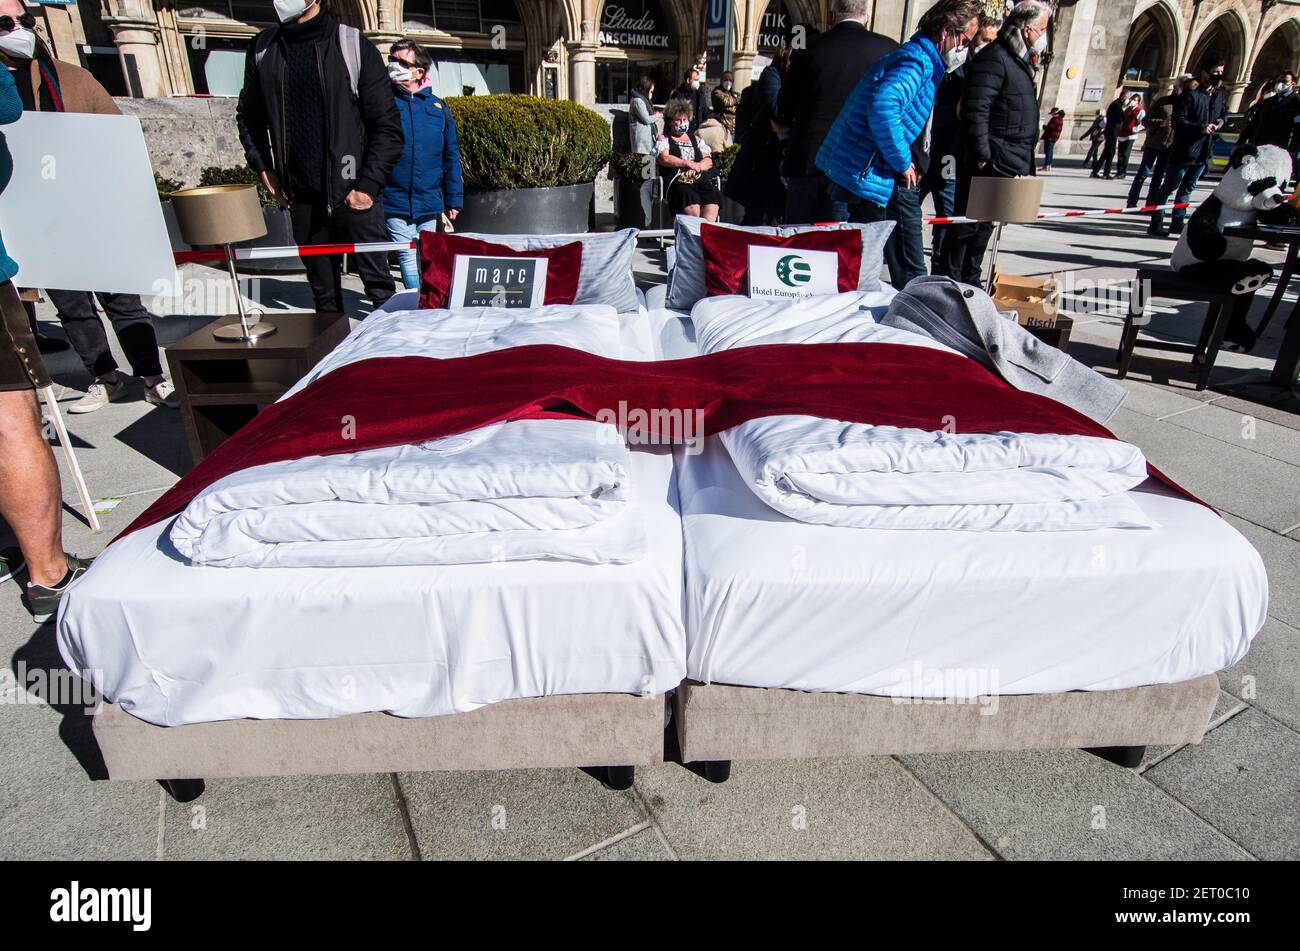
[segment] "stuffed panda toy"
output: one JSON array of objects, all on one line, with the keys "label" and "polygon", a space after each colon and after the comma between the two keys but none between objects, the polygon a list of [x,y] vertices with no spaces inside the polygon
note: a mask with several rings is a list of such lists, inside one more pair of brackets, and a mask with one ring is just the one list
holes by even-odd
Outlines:
[{"label": "stuffed panda toy", "polygon": [[[1227,287],[1236,295],[1250,294],[1265,284],[1274,272],[1270,264],[1250,258],[1254,242],[1249,239],[1226,237],[1224,228],[1262,223],[1282,224],[1295,222],[1295,209],[1285,203],[1285,189],[1292,175],[1292,158],[1284,149],[1269,145],[1259,146],[1245,145],[1234,151],[1222,179],[1211,195],[1203,201],[1191,216],[1172,253],[1171,266],[1197,281]],[[1249,351],[1255,343],[1255,334],[1246,321],[1244,309],[1237,309],[1225,334],[1225,348]]]}]

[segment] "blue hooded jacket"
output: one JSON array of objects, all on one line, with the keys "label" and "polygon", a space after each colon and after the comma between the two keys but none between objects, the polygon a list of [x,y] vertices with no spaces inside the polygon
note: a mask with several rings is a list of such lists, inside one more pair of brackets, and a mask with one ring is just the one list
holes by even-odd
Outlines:
[{"label": "blue hooded jacket", "polygon": [[918,33],[894,52],[882,58],[859,82],[841,110],[818,152],[816,164],[834,183],[883,208],[892,195],[896,175],[902,175],[912,163],[911,146],[923,130],[933,108],[936,90],[947,69],[933,40]]},{"label": "blue hooded jacket", "polygon": [[455,122],[448,106],[427,87],[413,93],[395,85],[394,94],[404,137],[402,153],[391,173],[389,183],[381,195],[385,214],[391,217],[400,217],[419,224],[433,219],[448,209],[460,209],[463,204],[462,170]]}]

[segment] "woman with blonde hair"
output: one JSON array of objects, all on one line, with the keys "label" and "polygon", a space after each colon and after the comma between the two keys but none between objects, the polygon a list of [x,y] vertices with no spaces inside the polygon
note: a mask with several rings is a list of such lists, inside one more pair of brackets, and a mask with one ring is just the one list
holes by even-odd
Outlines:
[{"label": "woman with blonde hair", "polygon": [[693,111],[692,105],[686,100],[672,99],[664,109],[665,130],[656,143],[657,162],[665,175],[673,177],[667,196],[673,213],[699,217],[716,222],[722,197],[710,174],[713,166],[710,147],[690,130]]}]

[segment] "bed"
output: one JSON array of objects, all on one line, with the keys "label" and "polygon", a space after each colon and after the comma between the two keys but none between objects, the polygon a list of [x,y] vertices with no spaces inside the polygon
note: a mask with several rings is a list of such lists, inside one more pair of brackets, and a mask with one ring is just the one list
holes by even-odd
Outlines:
[{"label": "bed", "polygon": [[[177,798],[190,799],[202,792],[200,777],[316,773],[563,766],[597,767],[606,784],[626,788],[636,765],[662,761],[667,694],[684,679],[685,643],[681,612],[681,536],[671,452],[662,446],[632,452],[632,484],[646,539],[645,556],[625,565],[530,560],[432,566],[233,568],[190,564],[178,555],[162,522],[113,543],[67,596],[58,624],[58,643],[66,661],[111,699],[95,716],[94,728],[112,779],[158,778]],[[643,310],[619,315],[623,356],[634,359],[654,354]],[[320,375],[351,349],[384,350],[393,336],[355,333],[312,374]],[[400,294],[387,308],[391,314],[414,302]]]},{"label": "bed", "polygon": [[[862,530],[793,520],[765,505],[743,480],[719,437],[710,437],[700,455],[676,452],[686,567],[687,680],[674,694],[674,721],[680,755],[712,779],[726,778],[731,760],[1042,748],[1086,748],[1127,766],[1138,766],[1145,745],[1199,742],[1219,696],[1217,674],[1243,657],[1267,612],[1268,584],[1261,558],[1240,533],[1211,510],[1149,480],[1129,493],[1157,531],[997,532]],[[669,357],[693,351],[696,331],[688,313],[666,309],[662,292],[647,295],[659,343]]]}]

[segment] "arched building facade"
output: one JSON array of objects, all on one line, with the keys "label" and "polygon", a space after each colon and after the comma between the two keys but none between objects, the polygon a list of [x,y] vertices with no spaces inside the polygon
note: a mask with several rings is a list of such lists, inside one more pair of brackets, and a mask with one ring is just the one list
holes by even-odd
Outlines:
[{"label": "arched building facade", "polygon": [[[420,40],[433,54],[440,93],[524,92],[589,104],[625,102],[629,88],[642,73],[654,76],[660,97],[677,85],[686,66],[703,62],[714,81],[727,61],[741,89],[766,64],[768,55],[782,42],[796,42],[826,27],[828,0],[324,0],[339,17],[363,30],[383,51],[401,36]],[[1168,89],[1174,78],[1213,53],[1225,57],[1231,108],[1240,109],[1280,70],[1300,66],[1300,0],[1060,0],[1054,13],[1050,55],[1041,78],[1043,111],[1054,105],[1067,111],[1067,131],[1084,124],[1120,90],[1135,89],[1154,96]],[[242,81],[242,58],[256,32],[274,20],[272,0],[102,0],[75,5],[31,5],[57,56],[88,65],[114,94],[147,97],[236,94]],[[870,0],[873,29],[904,39],[929,4],[926,0]]]}]

